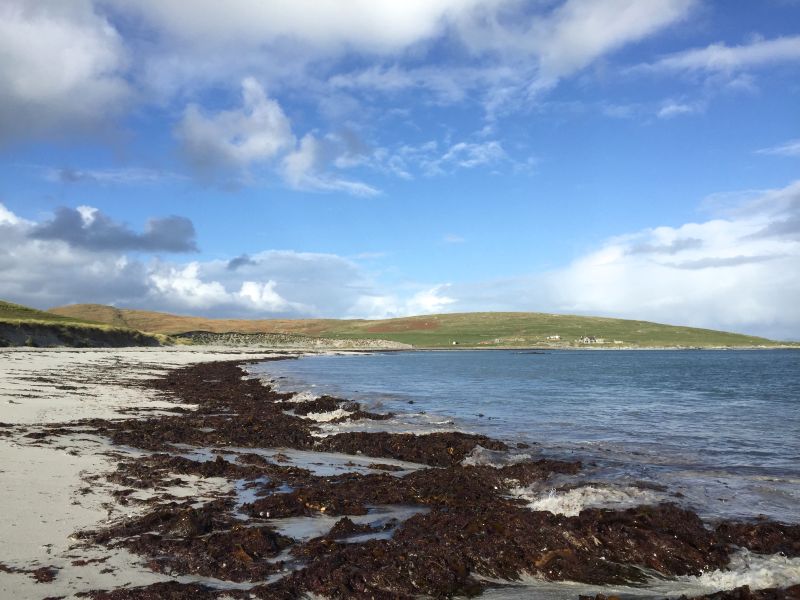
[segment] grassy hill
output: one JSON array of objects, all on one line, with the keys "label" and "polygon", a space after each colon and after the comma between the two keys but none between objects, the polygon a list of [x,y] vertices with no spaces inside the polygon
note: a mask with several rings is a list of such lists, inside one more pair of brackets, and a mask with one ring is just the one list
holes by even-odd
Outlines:
[{"label": "grassy hill", "polygon": [[[762,338],[713,330],[665,325],[643,321],[538,313],[470,313],[431,315],[381,320],[302,319],[250,320],[212,319],[88,304],[57,307],[49,311],[58,316],[102,322],[165,334],[175,334],[192,331],[299,334],[331,338],[372,338],[390,340],[422,347],[452,347],[454,341],[460,346],[477,347],[531,346],[644,347],[775,346],[776,342]],[[605,343],[585,344],[575,341],[584,336],[604,339]],[[548,341],[548,336],[560,336],[560,341]]]},{"label": "grassy hill", "polygon": [[[81,323],[85,324],[90,322],[78,317],[56,314],[51,312],[39,310],[25,306],[0,300],[0,321],[32,321],[47,322],[70,323]],[[100,321],[93,324],[105,323]]]},{"label": "grassy hill", "polygon": [[0,346],[68,346],[87,347],[154,346],[169,342],[165,336],[143,333],[127,326],[114,326],[101,321],[94,321],[68,315],[60,315],[0,300]]}]

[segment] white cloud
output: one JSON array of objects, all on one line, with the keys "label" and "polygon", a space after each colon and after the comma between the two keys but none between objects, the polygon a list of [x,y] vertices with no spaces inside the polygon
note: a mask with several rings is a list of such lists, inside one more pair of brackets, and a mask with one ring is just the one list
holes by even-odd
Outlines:
[{"label": "white cloud", "polygon": [[[408,0],[401,2],[314,0],[235,0],[221,4],[212,0],[197,0],[189,11],[180,3],[154,1],[96,0],[116,14],[134,18],[141,27],[143,39],[131,40],[140,54],[135,71],[139,87],[165,101],[178,94],[227,83],[252,74],[276,87],[299,89],[325,103],[334,90],[379,90],[391,93],[417,88],[429,90],[437,102],[459,103],[474,94],[491,115],[524,101],[527,95],[552,86],[608,54],[647,37],[687,17],[698,0],[564,0],[556,2],[521,2],[517,0]],[[450,47],[451,59],[445,67],[424,63],[434,47],[443,41]],[[350,55],[371,60],[373,65],[349,73],[336,71]]]},{"label": "white cloud", "polygon": [[443,291],[451,286],[448,284],[440,284],[429,289],[420,291],[415,294],[407,301],[405,309],[406,314],[429,314],[442,312],[447,307],[457,302],[457,299],[444,295]]},{"label": "white cloud", "polygon": [[507,155],[499,142],[495,140],[482,143],[473,143],[461,142],[453,145],[447,151],[438,161],[438,165],[447,164],[452,164],[461,168],[472,168],[483,165],[495,163],[505,159]]},{"label": "white cloud", "polygon": [[429,177],[449,174],[461,169],[472,169],[480,167],[495,167],[504,164],[516,170],[530,169],[535,163],[535,159],[529,158],[521,162],[514,159],[508,155],[499,140],[488,140],[484,142],[468,142],[462,141],[450,144],[443,150],[438,142],[433,140],[417,145],[404,145],[392,150],[385,148],[380,149],[373,154],[370,166],[404,179],[412,179],[417,172]]},{"label": "white cloud", "polygon": [[285,179],[289,185],[295,189],[316,191],[342,191],[352,195],[368,197],[380,194],[379,190],[365,183],[336,176],[331,174],[328,168],[331,163],[345,167],[350,166],[348,154],[340,151],[311,134],[307,134],[301,140],[297,148],[284,157],[282,165],[282,171]]},{"label": "white cloud", "polygon": [[[372,89],[393,93],[416,89],[427,90],[436,103],[480,102],[490,117],[528,105],[538,94],[618,49],[645,38],[687,17],[697,0],[566,0],[539,2],[512,0],[407,0],[399,2],[316,0],[233,0],[223,3],[212,0],[196,0],[188,11],[184,4],[157,0],[74,0],[5,0],[0,11],[0,109],[0,136],[35,134],[39,129],[61,131],[99,121],[128,109],[127,98],[143,106],[172,109],[175,102],[189,102],[175,131],[187,156],[200,174],[221,168],[240,168],[273,160],[290,151],[300,153],[287,118],[277,101],[265,95],[261,83],[279,97],[301,91],[304,98],[328,113],[333,105],[358,106],[369,103]],[[243,88],[243,105],[229,110],[209,111],[190,101],[209,91],[241,84]],[[319,174],[303,178],[302,189],[342,190],[358,194],[374,194],[373,187],[341,176]],[[446,66],[432,60],[443,43],[448,49]],[[297,139],[311,132],[320,142],[328,136],[307,130],[297,134]],[[367,63],[367,68],[343,73],[350,65]]]},{"label": "white cloud", "polygon": [[511,1],[482,2],[475,7],[465,2],[458,11],[451,11],[440,23],[450,26],[440,33],[452,36],[468,50],[469,67],[458,63],[442,68],[427,66],[405,67],[397,62],[375,65],[353,72],[336,74],[328,81],[333,88],[376,90],[389,94],[417,88],[429,91],[438,103],[456,103],[476,94],[492,120],[497,114],[515,110],[542,92],[553,87],[562,79],[575,74],[607,54],[647,37],[687,17],[697,0],[655,0],[649,3],[632,0],[568,0],[564,2],[531,4]]},{"label": "white cloud", "polygon": [[369,0],[354,0],[344,3],[337,0],[230,0],[222,4],[213,0],[194,0],[190,11],[183,4],[154,0],[142,0],[132,3],[122,0],[107,0],[106,3],[119,9],[138,13],[164,34],[190,44],[207,44],[215,47],[246,44],[257,48],[272,43],[281,42],[290,43],[297,42],[313,47],[315,51],[327,53],[349,49],[378,53],[397,52],[439,33],[449,15],[466,12],[483,3],[478,0],[405,0],[401,2],[376,2]]},{"label": "white cloud", "polygon": [[417,291],[410,296],[402,296],[398,294],[373,292],[361,295],[346,316],[352,318],[382,319],[427,314],[434,314],[444,312],[457,303],[456,299],[443,294],[443,290],[449,288],[451,284],[440,284],[429,288],[425,288]]},{"label": "white cloud", "polygon": [[759,154],[783,156],[791,157],[800,156],[800,139],[794,139],[782,144],[768,148],[760,149],[756,151]]},{"label": "white cloud", "polygon": [[220,281],[201,278],[201,263],[193,262],[183,266],[167,265],[159,265],[151,270],[148,277],[150,302],[159,301],[178,308],[193,310],[207,310],[222,307],[241,311],[263,313],[278,313],[282,314],[307,312],[309,308],[297,303],[289,302],[278,293],[275,280],[257,281],[242,281],[238,289],[227,287]]},{"label": "white cloud", "polygon": [[260,84],[252,76],[241,81],[242,97],[242,106],[238,109],[220,111],[215,114],[207,115],[194,103],[187,106],[182,119],[176,128],[176,135],[181,143],[185,154],[195,168],[204,172],[225,167],[245,168],[255,163],[268,161],[294,145],[295,141],[289,120],[275,100],[268,98]]},{"label": "white cloud", "polygon": [[635,70],[660,71],[712,72],[731,72],[786,62],[800,62],[800,35],[781,37],[769,40],[758,40],[748,44],[733,46],[729,46],[723,43],[712,44],[704,48],[691,49],[666,56],[653,63],[636,67]]},{"label": "white cloud", "polygon": [[123,251],[130,246],[131,232],[119,227],[109,227],[109,219],[89,206],[71,211],[86,227],[101,226],[106,235],[101,246],[57,237],[36,235],[48,222],[39,223],[23,220],[0,203],[0,298],[44,308],[70,303],[87,302],[106,303],[138,308],[229,317],[321,317],[406,315],[422,311],[438,311],[454,302],[443,292],[446,286],[415,286],[402,292],[388,293],[377,284],[358,262],[333,254],[272,250],[225,260],[179,262],[131,257]]},{"label": "white cloud", "polygon": [[211,180],[221,176],[231,175],[235,181],[249,180],[253,167],[276,168],[287,184],[294,189],[314,191],[338,191],[359,196],[375,196],[380,191],[366,183],[338,176],[333,169],[345,169],[357,166],[363,161],[358,141],[354,135],[328,135],[321,139],[309,132],[297,142],[290,121],[276,100],[268,98],[260,84],[251,76],[242,81],[242,107],[206,114],[195,104],[189,105],[175,131],[185,155],[198,177]]},{"label": "white cloud", "polygon": [[[99,250],[54,239],[36,239],[32,234],[41,224],[23,220],[0,204],[0,297],[43,307],[72,302],[98,302],[153,309],[221,316],[265,317],[274,316],[387,317],[450,311],[489,310],[528,310],[613,316],[747,332],[782,339],[800,339],[800,180],[784,188],[746,194],[741,204],[705,221],[670,227],[657,227],[615,237],[561,269],[498,281],[456,282],[451,284],[387,286],[376,281],[358,262],[337,255],[274,250],[223,260],[180,262],[144,262],[107,249]],[[82,209],[84,222],[98,219],[96,212]]]},{"label": "white cloud", "polygon": [[744,204],[712,220],[673,227],[658,227],[609,239],[597,249],[580,257],[564,268],[520,278],[469,285],[454,285],[453,290],[459,299],[458,310],[533,310],[564,313],[612,316],[747,332],[782,339],[800,339],[800,209],[800,185],[800,180],[784,188],[749,195]]},{"label": "white cloud", "polygon": [[120,113],[131,93],[123,76],[127,67],[127,56],[118,32],[103,16],[97,14],[89,0],[62,2],[55,0],[4,0],[0,5],[0,143],[11,138],[43,134],[96,126],[107,117]]},{"label": "white cloud", "polygon": [[695,3],[693,0],[662,0],[647,2],[632,0],[569,0],[556,9],[548,19],[541,23],[534,23],[529,34],[531,43],[540,57],[542,74],[538,86],[548,85],[553,81],[583,68],[598,58],[629,43],[637,41],[657,31],[686,17]]},{"label": "white cloud", "polygon": [[702,103],[690,103],[671,100],[666,100],[656,114],[659,119],[667,119],[679,116],[684,116],[704,111],[705,107]]}]

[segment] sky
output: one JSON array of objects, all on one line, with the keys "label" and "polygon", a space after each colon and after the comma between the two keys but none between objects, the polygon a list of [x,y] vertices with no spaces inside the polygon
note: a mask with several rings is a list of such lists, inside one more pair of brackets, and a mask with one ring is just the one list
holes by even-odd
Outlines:
[{"label": "sky", "polygon": [[213,0],[0,0],[0,298],[41,308],[84,302],[219,317],[304,317],[381,318],[428,313],[479,311],[529,311],[622,317],[737,331],[780,339],[800,339],[800,1],[789,0]]}]

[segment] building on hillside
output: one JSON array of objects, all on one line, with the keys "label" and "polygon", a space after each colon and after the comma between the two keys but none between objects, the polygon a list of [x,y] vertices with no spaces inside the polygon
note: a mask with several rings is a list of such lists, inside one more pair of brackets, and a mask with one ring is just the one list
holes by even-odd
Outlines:
[{"label": "building on hillside", "polygon": [[559,335],[551,335],[546,338],[549,341],[559,341],[561,340],[561,336]]}]

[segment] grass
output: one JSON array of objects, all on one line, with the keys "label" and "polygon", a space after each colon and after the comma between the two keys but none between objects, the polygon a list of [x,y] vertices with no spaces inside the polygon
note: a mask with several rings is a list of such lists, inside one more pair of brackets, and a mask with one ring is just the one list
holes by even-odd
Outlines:
[{"label": "grass", "polygon": [[[0,300],[0,320],[7,322],[18,322],[23,321],[27,322],[48,323],[58,322],[59,323],[79,323],[86,324],[90,322],[77,317],[55,314],[50,312],[38,310],[33,308]],[[94,324],[100,325],[104,323],[101,321]]]},{"label": "grass", "polygon": [[[213,319],[137,310],[121,309],[100,305],[72,305],[53,309],[52,313],[59,316],[106,323],[166,334],[198,331],[256,333],[267,332],[297,334],[333,338],[366,338],[383,339],[407,343],[421,348],[452,347],[454,341],[461,347],[521,347],[555,345],[582,347],[576,340],[584,335],[607,339],[606,347],[732,347],[781,345],[768,339],[727,332],[661,324],[643,321],[541,313],[469,313],[432,315],[382,320],[299,319],[295,320],[245,320]],[[546,339],[558,334],[562,339],[555,344]],[[623,344],[613,344],[617,339]]]},{"label": "grass", "polygon": [[54,328],[66,336],[78,336],[95,333],[129,335],[135,338],[157,338],[161,344],[168,344],[173,343],[168,336],[159,333],[151,334],[145,333],[125,325],[85,319],[75,316],[61,315],[21,305],[0,300],[0,323],[15,326],[20,326],[24,325],[49,327]]}]

